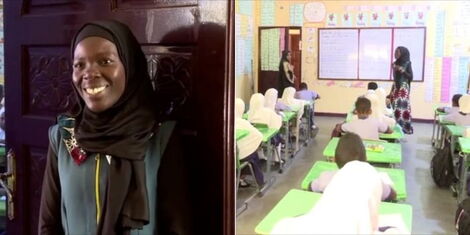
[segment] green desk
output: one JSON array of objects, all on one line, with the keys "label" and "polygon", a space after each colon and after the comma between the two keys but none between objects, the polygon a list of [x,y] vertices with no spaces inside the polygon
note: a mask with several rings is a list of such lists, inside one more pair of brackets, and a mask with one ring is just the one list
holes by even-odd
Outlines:
[{"label": "green desk", "polygon": [[448,131],[450,135],[459,137],[462,136],[464,131],[466,127],[462,126],[448,125],[446,125],[444,126],[447,131]]},{"label": "green desk", "polygon": [[403,138],[404,136],[403,130],[402,129],[400,125],[396,124],[393,129],[393,132],[389,134],[384,133],[380,133],[379,136],[380,139],[393,140],[398,140]]},{"label": "green desk", "polygon": [[[285,142],[284,160],[286,164],[289,157],[289,150],[290,138],[289,127],[290,121],[296,117],[297,112],[291,111],[284,111],[282,116],[283,118],[282,120],[283,122],[285,134]],[[283,167],[282,168],[280,171],[282,171]]]},{"label": "green desk", "polygon": [[[286,194],[255,228],[255,232],[258,234],[270,234],[276,223],[280,221],[281,219],[298,216],[309,212],[320,198],[322,194],[311,192],[293,189]],[[379,208],[379,214],[383,215],[386,214],[401,214],[402,218],[408,230],[411,232],[412,224],[412,205],[382,202]]]},{"label": "green desk", "polygon": [[262,133],[263,137],[262,142],[265,143],[266,143],[275,135],[279,132],[279,129],[265,128],[256,128]]},{"label": "green desk", "polygon": [[467,196],[467,183],[468,161],[468,157],[470,154],[470,138],[458,137],[458,143],[460,147],[460,150],[462,154],[464,165],[465,166],[460,168],[459,177],[461,179],[466,179],[464,180],[460,180],[459,183],[460,186],[458,192],[458,201],[460,202],[466,198]]},{"label": "green desk", "polygon": [[249,134],[249,131],[244,129],[236,129],[236,141],[237,141],[245,137]]},{"label": "green desk", "polygon": [[[387,173],[394,185],[393,187],[397,194],[397,200],[405,200],[407,197],[406,187],[405,172],[403,169],[395,169],[375,167],[376,171]],[[308,190],[311,182],[315,179],[319,177],[322,172],[338,170],[337,164],[333,162],[317,161],[306,175],[301,184],[301,189]]]},{"label": "green desk", "polygon": [[262,134],[263,135],[262,144],[266,146],[267,152],[268,154],[267,159],[266,176],[270,176],[269,175],[271,171],[271,165],[274,157],[272,145],[271,145],[270,141],[279,131],[279,129],[276,129],[268,128],[267,125],[259,124],[255,124],[255,126]]},{"label": "green desk", "polygon": [[[364,140],[364,145],[371,144],[379,144],[384,146],[384,152],[379,152],[367,151],[366,154],[368,162],[375,163],[388,163],[392,164],[401,163],[402,159],[401,146],[399,143],[391,143],[379,141]],[[338,137],[333,137],[329,142],[323,151],[323,155],[330,159],[333,159],[335,154],[335,150],[337,146],[339,139]]]},{"label": "green desk", "polygon": [[[458,157],[453,153],[455,153],[455,149],[457,144],[457,138],[462,136],[464,131],[467,128],[463,126],[448,125],[444,125],[444,130],[442,136],[443,140],[447,137],[451,138],[450,139],[450,143],[451,153],[455,159],[456,158]],[[442,147],[444,146],[442,142]]]},{"label": "green desk", "polygon": [[454,123],[452,122],[444,121],[443,118],[446,115],[437,115],[436,120],[436,125],[437,129],[436,136],[433,140],[434,147],[438,148],[442,147],[441,145],[444,139],[444,126],[447,125],[454,125]]},{"label": "green desk", "polygon": [[296,112],[290,111],[284,111],[281,113],[285,114],[283,116],[283,121],[286,122],[290,121],[291,120],[295,117],[296,117]]}]

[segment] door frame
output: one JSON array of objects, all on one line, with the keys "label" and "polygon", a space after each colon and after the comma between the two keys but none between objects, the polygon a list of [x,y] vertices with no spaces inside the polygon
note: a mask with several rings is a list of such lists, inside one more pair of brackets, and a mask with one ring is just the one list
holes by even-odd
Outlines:
[{"label": "door frame", "polygon": [[[295,29],[300,31],[300,42],[302,42],[302,27],[300,26],[259,26],[258,29],[258,65],[257,84],[257,92],[261,91],[260,90],[261,81],[260,77],[261,73],[261,31],[265,29],[283,28],[286,30],[285,39],[284,41],[286,46],[290,42],[289,37],[288,31],[291,29]],[[300,48],[300,60],[299,67],[301,76],[300,76],[299,80],[299,84],[301,83],[302,79],[302,48]]]}]

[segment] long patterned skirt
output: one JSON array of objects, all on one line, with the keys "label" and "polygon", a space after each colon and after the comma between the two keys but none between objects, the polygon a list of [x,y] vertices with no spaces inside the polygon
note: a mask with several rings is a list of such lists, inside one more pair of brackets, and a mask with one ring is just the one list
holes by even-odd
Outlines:
[{"label": "long patterned skirt", "polygon": [[407,82],[402,82],[398,89],[394,86],[392,93],[391,101],[392,107],[394,111],[394,116],[396,121],[402,128],[405,134],[413,134],[413,129],[411,125],[411,111],[409,95],[410,87]]}]

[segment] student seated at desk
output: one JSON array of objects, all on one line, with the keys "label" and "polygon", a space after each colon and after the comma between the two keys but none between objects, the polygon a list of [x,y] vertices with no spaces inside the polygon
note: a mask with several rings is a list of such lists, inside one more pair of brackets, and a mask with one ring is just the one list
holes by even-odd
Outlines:
[{"label": "student seated at desk", "polygon": [[372,112],[371,105],[371,101],[364,97],[359,97],[355,103],[355,109],[354,111],[358,118],[347,123],[339,124],[336,127],[336,131],[348,132],[352,132],[357,134],[363,139],[375,140],[379,140],[379,133],[393,133],[392,129],[386,123],[381,121],[374,117],[371,117]]},{"label": "student seated at desk", "polygon": [[365,96],[365,98],[369,99],[370,102],[371,100],[371,109],[372,111],[370,116],[375,118],[379,120],[380,122],[385,123],[386,123],[389,128],[392,129],[396,124],[396,122],[394,118],[389,117],[384,114],[382,109],[380,109],[379,101],[379,97],[377,96],[375,92],[374,93],[370,93]]},{"label": "student seated at desk", "polygon": [[451,122],[455,123],[455,125],[462,126],[469,126],[470,124],[470,95],[463,95],[459,100],[459,112],[450,113],[446,115],[443,116],[442,121]]},{"label": "student seated at desk", "polygon": [[302,100],[301,100],[294,98],[296,92],[295,88],[291,87],[288,87],[284,89],[282,96],[279,101],[280,101],[285,104],[292,110],[296,111],[297,113],[297,117],[300,118],[303,114],[303,109],[305,102]]},{"label": "student seated at desk", "polygon": [[314,123],[314,106],[313,101],[314,101],[321,98],[320,97],[319,94],[312,90],[308,90],[308,87],[306,83],[302,82],[300,85],[300,89],[295,94],[295,98],[297,99],[304,100],[310,102],[312,102],[311,109],[309,109],[310,115],[309,113],[310,120],[309,120],[312,125],[312,128],[315,129],[316,127],[316,125]]},{"label": "student seated at desk", "polygon": [[[347,133],[341,137],[338,143],[337,147],[335,151],[335,161],[339,169],[349,162],[356,160],[366,162],[366,151],[362,141],[358,135],[353,133]],[[314,192],[323,192],[327,187],[335,175],[339,171],[326,171],[321,173],[319,177],[311,182],[310,186],[310,190]],[[391,180],[386,173],[380,173],[382,180],[382,194],[381,199],[384,201],[396,201],[396,193],[392,186]]]},{"label": "student seated at desk", "polygon": [[[264,185],[264,178],[263,173],[260,167],[259,158],[257,154],[257,150],[261,143],[263,137],[260,131],[254,127],[246,120],[242,118],[244,111],[245,104],[241,99],[237,98],[235,101],[235,130],[240,129],[249,131],[248,135],[237,141],[238,154],[240,161],[244,162],[247,161],[251,163],[255,176],[258,185],[261,187]],[[250,185],[242,179],[240,181],[240,186],[244,187]]]},{"label": "student seated at desk", "polygon": [[283,115],[281,111],[291,111],[291,109],[285,104],[280,101],[278,101],[278,91],[272,87],[265,92],[265,107],[275,111],[278,114],[282,116]]},{"label": "student seated at desk", "polygon": [[393,111],[392,109],[388,107],[387,103],[386,92],[384,88],[380,87],[378,87],[375,92],[378,97],[378,101],[379,109],[382,110],[383,114],[389,117],[392,117],[393,119]]},{"label": "student seated at desk", "polygon": [[[270,129],[274,129],[279,130],[282,125],[282,117],[278,114],[272,108],[272,104],[269,104],[269,108],[265,106],[265,98],[261,93],[253,94],[250,100],[250,108],[248,112],[248,122],[255,124],[266,124]],[[278,153],[276,156],[280,156],[281,144],[283,141],[279,133],[271,139],[271,143],[275,146]],[[260,151],[261,158],[266,159]],[[277,162],[281,161],[281,159],[276,159]]]},{"label": "student seated at desk", "polygon": [[378,87],[378,86],[376,82],[369,82],[367,86],[367,90],[366,94],[372,93],[376,93],[375,92]]},{"label": "student seated at desk", "polygon": [[[380,199],[382,194],[382,183],[378,172],[369,163],[358,161],[352,161],[343,166],[335,175],[319,200],[313,208],[305,214],[292,218],[283,219],[276,224],[271,233],[274,234],[380,234],[384,233],[389,234],[410,234],[406,230],[402,217],[384,224],[382,218],[379,214]],[[380,223],[383,227],[378,227]]]},{"label": "student seated at desk", "polygon": [[250,106],[248,112],[248,120],[250,123],[265,124],[270,128],[276,129],[280,129],[282,125],[282,118],[280,115],[276,114],[274,110],[265,107],[265,99],[263,95],[259,93],[255,93],[257,94],[253,94],[250,100]]},{"label": "student seated at desk", "polygon": [[452,107],[441,107],[437,108],[438,113],[439,112],[442,112],[448,114],[449,114],[460,111],[459,110],[459,101],[462,96],[462,94],[454,94],[452,98]]}]

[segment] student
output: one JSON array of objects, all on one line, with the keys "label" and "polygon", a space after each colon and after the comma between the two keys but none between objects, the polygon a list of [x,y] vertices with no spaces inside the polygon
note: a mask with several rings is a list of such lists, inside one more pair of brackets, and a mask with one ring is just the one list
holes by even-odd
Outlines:
[{"label": "student", "polygon": [[373,92],[365,95],[365,98],[369,99],[371,103],[371,109],[372,111],[370,116],[377,119],[378,120],[383,123],[386,123],[389,128],[393,129],[396,124],[396,122],[394,118],[388,117],[384,114],[382,109],[380,109],[379,100],[378,96]]},{"label": "student", "polygon": [[[353,133],[347,133],[341,137],[338,143],[335,153],[335,161],[339,169],[349,162],[356,160],[366,162],[366,151],[362,141],[358,135]],[[314,192],[323,192],[327,187],[336,173],[338,171],[324,171],[318,178],[311,182],[310,186],[310,190]],[[396,200],[396,191],[392,188],[390,179],[387,174],[382,175],[382,192],[381,200],[386,201],[392,201]]]},{"label": "student", "polygon": [[302,82],[299,87],[299,89],[295,94],[295,98],[307,101],[313,101],[320,98],[319,94],[312,90],[308,90],[308,87],[306,83],[304,82]]},{"label": "student", "polygon": [[383,114],[389,117],[393,117],[393,110],[388,107],[390,105],[387,105],[386,92],[384,88],[380,87],[378,87],[375,91],[375,92],[378,97],[378,101],[379,109],[382,110],[383,110]]},{"label": "student", "polygon": [[375,92],[378,87],[377,83],[375,82],[369,82],[367,86],[367,90],[368,89],[366,94],[371,92]]},{"label": "student", "polygon": [[314,101],[321,98],[320,97],[319,94],[312,90],[308,90],[307,84],[304,82],[303,81],[300,85],[300,89],[295,94],[295,98],[297,99],[304,100],[312,103],[311,104],[309,111],[310,113],[310,120],[309,120],[312,125],[312,129],[316,129],[316,125],[314,123]]},{"label": "student", "polygon": [[452,122],[456,124],[454,125],[465,126],[469,126],[470,124],[470,95],[464,95],[460,97],[459,102],[459,112],[450,113],[446,115],[445,114],[442,119],[443,121]]},{"label": "student", "polygon": [[445,114],[449,114],[460,111],[459,110],[459,100],[462,96],[462,94],[455,94],[452,98],[452,107],[441,107],[437,108],[437,111],[447,113]]},{"label": "student", "polygon": [[[256,180],[258,185],[261,187],[264,185],[264,178],[263,173],[260,167],[259,161],[259,157],[257,154],[257,150],[259,147],[263,138],[263,136],[261,132],[253,126],[246,120],[242,118],[244,111],[245,104],[241,99],[237,98],[235,101],[235,130],[240,129],[249,131],[249,134],[240,140],[238,140],[236,144],[240,161],[244,162],[248,161],[252,165]],[[241,187],[250,186],[247,182],[241,179],[240,184]]]},{"label": "student", "polygon": [[359,97],[355,103],[355,109],[354,111],[357,115],[358,119],[339,125],[340,131],[345,132],[352,132],[358,134],[362,139],[379,140],[379,133],[391,133],[393,132],[386,123],[380,121],[376,118],[370,116],[372,112],[371,108],[371,104],[370,100],[364,97]]},{"label": "student", "polygon": [[266,124],[270,128],[278,130],[282,125],[282,118],[280,115],[276,114],[274,110],[265,107],[265,100],[263,95],[259,93],[252,94],[250,101],[250,106],[248,112],[248,121],[253,124]]},{"label": "student", "polygon": [[353,161],[348,163],[341,169],[337,173],[333,178],[321,197],[315,205],[310,211],[303,215],[292,218],[283,219],[276,224],[270,234],[380,234],[384,233],[389,234],[409,234],[405,227],[402,217],[397,215],[394,220],[387,220],[386,224],[379,213],[379,209],[381,201],[382,189],[379,173],[369,164],[361,161]]},{"label": "student", "polygon": [[272,87],[265,92],[265,107],[275,111],[280,115],[282,116],[283,115],[281,111],[290,111],[291,109],[286,105],[280,101],[278,101],[278,91]]}]

